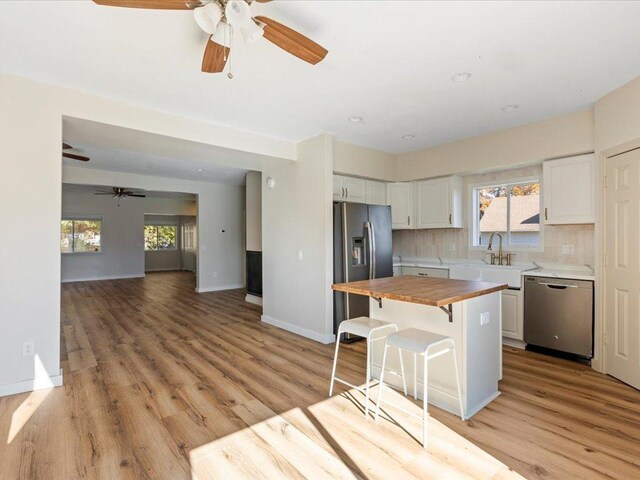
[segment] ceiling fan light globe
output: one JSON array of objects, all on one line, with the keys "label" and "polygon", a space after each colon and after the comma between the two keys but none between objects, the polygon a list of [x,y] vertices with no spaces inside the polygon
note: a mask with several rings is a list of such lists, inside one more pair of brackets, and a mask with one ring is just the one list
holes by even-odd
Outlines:
[{"label": "ceiling fan light globe", "polygon": [[252,22],[250,6],[243,0],[231,0],[227,2],[225,9],[225,15],[229,24],[235,27],[242,28]]},{"label": "ceiling fan light globe", "polygon": [[263,28],[251,20],[247,25],[240,27],[240,31],[243,37],[245,44],[251,44],[256,42],[262,38],[264,34]]},{"label": "ceiling fan light globe", "polygon": [[193,10],[194,14],[194,18],[199,27],[208,34],[212,35],[215,33],[223,15],[222,9],[217,2],[210,2]]},{"label": "ceiling fan light globe", "polygon": [[232,32],[233,28],[228,24],[224,22],[220,22],[216,31],[210,38],[211,41],[227,48],[231,48],[231,44]]}]

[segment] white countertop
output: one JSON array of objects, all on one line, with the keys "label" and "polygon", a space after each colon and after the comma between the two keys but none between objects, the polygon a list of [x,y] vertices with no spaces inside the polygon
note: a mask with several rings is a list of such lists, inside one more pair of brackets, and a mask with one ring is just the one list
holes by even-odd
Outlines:
[{"label": "white countertop", "polygon": [[[586,280],[595,281],[594,271],[588,265],[572,265],[560,264],[532,263],[522,268],[530,268],[522,271],[522,275],[527,275],[578,280]],[[471,265],[475,264],[482,265],[487,265],[486,262],[475,259],[464,259],[460,258],[452,259],[404,257],[404,258],[395,256],[393,259],[393,267],[410,267],[427,268],[444,269],[448,270],[456,265]]]}]

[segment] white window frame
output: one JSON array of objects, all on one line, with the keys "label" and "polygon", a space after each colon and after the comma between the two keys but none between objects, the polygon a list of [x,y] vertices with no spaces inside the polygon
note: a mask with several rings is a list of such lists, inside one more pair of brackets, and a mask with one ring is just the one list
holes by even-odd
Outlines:
[{"label": "white window frame", "polygon": [[[475,244],[478,237],[479,222],[476,218],[476,214],[478,206],[477,190],[483,188],[499,186],[505,186],[509,187],[517,185],[532,183],[540,183],[540,212],[539,235],[539,243],[535,246],[508,243],[509,234],[503,242],[503,251],[516,252],[544,252],[545,238],[545,228],[543,218],[543,203],[544,188],[541,176],[532,176],[507,179],[498,179],[470,185],[468,193],[470,201],[469,230],[469,250],[474,251],[487,251],[487,247]],[[510,218],[510,198],[507,203],[507,218]],[[497,243],[495,243],[494,251],[497,251]],[[493,241],[498,242],[497,238]]]},{"label": "white window frame", "polygon": [[[180,233],[178,224],[170,223],[163,223],[155,221],[157,222],[152,222],[146,223],[145,221],[144,227],[172,227],[176,229],[176,242],[174,248],[166,249],[146,249],[146,243],[143,236],[143,248],[145,252],[173,252],[179,250],[179,237]],[[156,242],[157,240],[157,232],[156,234]]]},{"label": "white window frame", "polygon": [[[100,251],[88,251],[78,252],[74,251],[68,252],[64,252],[60,251],[61,255],[102,255],[104,252],[104,244],[103,237],[104,221],[101,215],[63,215],[60,221],[70,221],[74,222],[79,221],[100,221]],[[74,237],[74,231],[72,228],[72,242]]]}]

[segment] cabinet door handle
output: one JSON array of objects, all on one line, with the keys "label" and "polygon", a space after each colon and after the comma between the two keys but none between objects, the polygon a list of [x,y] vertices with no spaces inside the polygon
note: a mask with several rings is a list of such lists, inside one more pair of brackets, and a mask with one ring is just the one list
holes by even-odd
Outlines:
[{"label": "cabinet door handle", "polygon": [[419,272],[418,275],[421,276],[428,276],[428,275],[427,273],[423,273]]},{"label": "cabinet door handle", "polygon": [[548,219],[548,208],[545,207],[545,221],[549,220]]},{"label": "cabinet door handle", "polygon": [[407,216],[407,225],[410,226],[410,216]]},{"label": "cabinet door handle", "polygon": [[451,226],[452,222],[452,214],[449,214],[449,223]]},{"label": "cabinet door handle", "polygon": [[346,194],[347,199],[348,197],[348,188],[345,188]]},{"label": "cabinet door handle", "polygon": [[342,192],[342,196],[344,199],[345,195],[345,188],[343,187],[341,187]]}]

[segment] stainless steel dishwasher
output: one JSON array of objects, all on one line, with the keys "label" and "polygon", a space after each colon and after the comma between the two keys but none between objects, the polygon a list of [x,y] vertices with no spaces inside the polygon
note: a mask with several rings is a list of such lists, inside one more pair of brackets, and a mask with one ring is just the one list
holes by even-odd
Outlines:
[{"label": "stainless steel dishwasher", "polygon": [[591,359],[593,355],[593,281],[573,280],[547,277],[525,276],[524,293],[524,341],[528,344],[574,354]]}]

